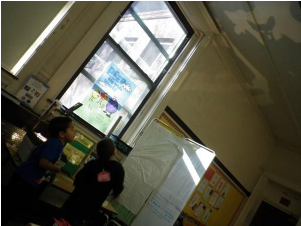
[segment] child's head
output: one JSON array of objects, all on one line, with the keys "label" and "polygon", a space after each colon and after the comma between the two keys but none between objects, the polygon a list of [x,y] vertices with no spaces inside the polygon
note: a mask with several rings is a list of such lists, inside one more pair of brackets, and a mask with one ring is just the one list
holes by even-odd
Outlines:
[{"label": "child's head", "polygon": [[111,139],[107,138],[105,138],[98,142],[96,149],[98,156],[101,160],[106,162],[107,161],[114,155],[115,155],[115,147],[114,143]]},{"label": "child's head", "polygon": [[56,117],[51,120],[48,126],[48,131],[51,137],[55,137],[59,138],[63,143],[74,141],[73,140],[75,136],[75,128],[72,122],[72,119],[67,117]]}]

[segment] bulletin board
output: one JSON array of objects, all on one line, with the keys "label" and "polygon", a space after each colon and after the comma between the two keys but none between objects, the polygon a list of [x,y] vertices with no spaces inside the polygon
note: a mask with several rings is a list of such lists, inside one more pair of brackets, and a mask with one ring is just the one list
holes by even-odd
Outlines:
[{"label": "bulletin board", "polygon": [[119,202],[126,208],[134,214],[137,215],[131,225],[134,226],[151,226],[155,225],[160,226],[170,226],[174,224],[195,188],[209,166],[215,155],[213,151],[189,139],[177,136],[169,130],[165,129],[159,120],[154,120],[147,128],[123,164],[126,174],[124,184],[124,189],[119,198]]},{"label": "bulletin board", "polygon": [[207,170],[202,179],[191,196],[188,202],[182,211],[183,221],[183,226],[193,226],[197,225],[200,226],[204,225],[211,226],[217,225],[222,226],[228,226],[231,222],[236,213],[240,206],[246,196],[238,189],[236,187],[220,169],[214,164],[216,163],[211,163],[210,167]]},{"label": "bulletin board", "polygon": [[[183,226],[229,226],[247,195],[239,189],[239,188],[221,168],[213,161],[196,187],[194,191],[183,209],[180,218]],[[178,124],[179,120],[169,108],[169,112],[164,111],[160,116],[160,120],[167,124],[185,137],[191,137],[187,134],[190,132],[188,127],[181,122]]]}]

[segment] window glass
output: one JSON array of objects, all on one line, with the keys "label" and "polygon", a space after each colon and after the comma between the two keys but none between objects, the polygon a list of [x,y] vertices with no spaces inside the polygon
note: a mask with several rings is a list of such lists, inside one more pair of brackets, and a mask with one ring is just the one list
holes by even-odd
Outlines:
[{"label": "window glass", "polygon": [[[136,21],[135,22],[133,18],[125,22],[122,20],[117,24],[111,32],[110,35],[131,58],[153,81],[156,79],[156,76],[162,67],[167,61],[167,60],[160,51],[156,45],[154,45],[152,41],[147,34]],[[130,43],[126,42],[130,36]],[[135,42],[132,41],[135,40]]]},{"label": "window glass", "polygon": [[186,38],[191,36],[192,32],[188,34],[187,29],[183,27],[179,21],[178,16],[174,16],[174,12],[168,4],[164,2],[133,2],[132,4],[104,39],[105,40],[100,46],[81,67],[80,72],[68,89],[61,94],[61,100],[64,105],[69,108],[80,101],[84,105],[73,112],[91,125],[106,135],[118,120],[122,117],[113,134],[118,135],[124,131],[132,120],[133,121],[138,112],[164,76],[173,61],[172,57],[175,52],[179,53],[188,39]]},{"label": "window glass", "polygon": [[72,84],[62,97],[61,100],[64,105],[69,108],[78,102],[80,102],[84,105],[74,112],[97,129],[104,133],[106,133],[118,118],[121,115],[124,121],[126,118],[130,118],[146,96],[150,89],[150,86],[144,78],[138,75],[131,68],[107,42],[105,42],[86,65],[76,80]]},{"label": "window glass", "polygon": [[172,13],[168,7],[165,2],[152,2],[147,1],[143,2],[136,2],[131,6],[147,27],[158,40],[170,57],[171,57],[180,44],[186,36],[185,32],[178,22],[178,21]]}]

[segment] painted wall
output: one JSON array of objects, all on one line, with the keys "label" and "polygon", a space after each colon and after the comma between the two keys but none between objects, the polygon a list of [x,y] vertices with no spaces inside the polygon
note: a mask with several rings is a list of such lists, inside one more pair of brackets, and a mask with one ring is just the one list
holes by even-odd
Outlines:
[{"label": "painted wall", "polygon": [[[297,216],[301,216],[301,195],[295,193],[285,188],[279,186],[275,184],[271,183],[268,190],[266,192],[264,196],[264,199],[278,208],[286,212],[292,213],[292,214]],[[286,206],[280,203],[280,200],[282,197],[290,201],[290,205]]]},{"label": "painted wall", "polygon": [[[266,122],[252,97],[245,87],[246,83],[242,77],[229,52],[227,45],[218,33],[208,31],[209,22],[204,32],[205,36],[201,42],[199,37],[194,37],[195,43],[190,43],[190,49],[197,47],[184,68],[177,65],[179,73],[178,78],[168,91],[165,96],[161,96],[159,91],[154,92],[158,96],[147,103],[149,107],[158,99],[162,100],[147,117],[148,121],[159,116],[167,104],[174,111],[207,146],[215,151],[219,159],[240,182],[251,192],[257,187],[264,169],[288,180],[301,184],[300,178],[296,172],[301,172],[300,157],[277,149]],[[5,72],[1,71],[1,87],[15,95],[29,75],[35,75],[50,86],[49,90],[34,109],[37,113],[41,113],[44,109],[48,107],[47,98],[53,99],[60,91],[114,21],[126,6],[128,2],[76,2],[69,14],[61,23],[55,31],[38,50],[30,62],[24,67],[17,80],[9,76]],[[200,35],[205,19],[200,3],[191,2],[191,10],[195,15],[188,18],[193,25],[199,22],[199,27],[193,26]],[[143,123],[147,113],[147,106],[135,121],[132,127],[137,128]],[[256,201],[248,204],[256,205],[262,197],[260,193],[254,193]],[[130,136],[135,135],[137,130],[129,130]],[[179,63],[185,62],[186,57],[179,59]],[[300,192],[299,185],[295,188]],[[178,72],[172,70],[170,74]]]},{"label": "painted wall", "polygon": [[208,45],[199,57],[197,62],[191,69],[182,85],[174,95],[170,101],[169,106],[199,138],[203,141],[206,146],[215,151],[218,158],[250,192],[252,191],[262,173],[262,166],[268,156],[273,148],[272,144],[262,128],[253,109],[245,95],[240,85],[233,74],[235,71],[225,65],[226,58],[221,58],[219,46],[214,43],[220,42],[220,39],[215,38],[213,43]]},{"label": "painted wall", "polygon": [[301,155],[299,155],[293,152],[287,151],[281,148],[276,147],[274,151],[268,158],[265,164],[264,165],[265,170],[273,173],[279,176],[287,179],[301,185]]}]

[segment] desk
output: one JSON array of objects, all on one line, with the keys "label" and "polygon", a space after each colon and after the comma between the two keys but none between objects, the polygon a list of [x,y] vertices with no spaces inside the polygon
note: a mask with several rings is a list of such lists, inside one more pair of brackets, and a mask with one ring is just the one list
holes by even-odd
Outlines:
[{"label": "desk", "polygon": [[104,211],[108,211],[109,213],[117,215],[118,213],[110,203],[106,200],[102,205],[102,209],[103,207]]},{"label": "desk", "polygon": [[53,185],[69,193],[72,193],[74,189],[73,182],[74,181],[71,177],[64,173],[58,173],[55,178],[53,182]]}]

